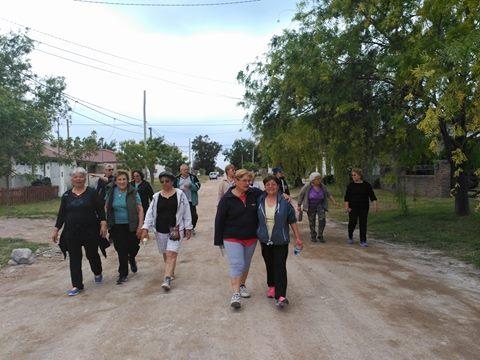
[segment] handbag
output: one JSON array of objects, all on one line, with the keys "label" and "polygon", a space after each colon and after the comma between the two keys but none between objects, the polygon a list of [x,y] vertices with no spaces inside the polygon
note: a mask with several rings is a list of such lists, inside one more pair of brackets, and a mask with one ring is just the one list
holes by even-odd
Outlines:
[{"label": "handbag", "polygon": [[179,225],[175,225],[177,226],[170,227],[169,235],[169,239],[173,241],[178,241],[180,240],[180,236]]}]

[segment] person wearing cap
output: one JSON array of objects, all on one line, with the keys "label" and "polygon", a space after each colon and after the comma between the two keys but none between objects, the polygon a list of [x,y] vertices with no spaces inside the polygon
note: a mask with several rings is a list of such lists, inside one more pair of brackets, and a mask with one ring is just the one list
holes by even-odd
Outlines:
[{"label": "person wearing cap", "polygon": [[162,190],[154,194],[146,215],[143,226],[142,239],[148,238],[148,230],[153,229],[159,251],[163,256],[165,264],[164,280],[161,286],[165,291],[170,290],[174,275],[179,250],[183,239],[189,239],[193,228],[189,202],[185,193],[181,190],[173,187],[175,176],[167,170],[159,174],[159,179],[162,186]]},{"label": "person wearing cap", "polygon": [[95,174],[91,174],[93,175],[91,176],[98,177],[98,180],[96,188],[97,193],[100,199],[104,199],[106,195],[107,191],[107,186],[108,186],[113,183],[115,178],[113,174],[114,170],[114,166],[110,164],[106,164],[104,167],[104,174],[105,175],[101,176]]},{"label": "person wearing cap", "polygon": [[285,194],[290,195],[289,187],[287,182],[284,176],[282,167],[277,167],[272,170],[274,176],[278,178],[280,182],[279,191],[280,194]]},{"label": "person wearing cap", "polygon": [[[325,241],[323,234],[326,223],[326,213],[328,210],[328,200],[332,201],[336,206],[338,204],[326,187],[322,182],[322,177],[320,173],[316,172],[312,172],[309,177],[309,182],[303,186],[299,194],[297,202],[298,202],[298,211],[303,211],[307,212],[309,223],[311,239],[312,243],[318,241],[324,243]],[[316,220],[318,216],[318,234],[316,230]]]},{"label": "person wearing cap", "polygon": [[176,188],[178,188],[184,192],[189,202],[190,209],[192,220],[193,229],[195,229],[196,224],[198,220],[198,216],[196,208],[198,204],[198,192],[201,186],[200,182],[197,176],[189,172],[189,166],[186,164],[182,164],[180,167],[180,173],[175,179],[173,185]]}]

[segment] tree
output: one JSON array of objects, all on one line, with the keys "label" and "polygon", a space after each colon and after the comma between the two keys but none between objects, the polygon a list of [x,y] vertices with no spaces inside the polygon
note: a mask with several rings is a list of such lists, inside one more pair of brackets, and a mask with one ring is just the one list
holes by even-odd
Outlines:
[{"label": "tree", "polygon": [[178,147],[174,146],[167,146],[164,152],[163,152],[159,161],[159,164],[165,166],[166,169],[174,174],[178,172],[181,165],[187,162],[188,159],[182,153]]},{"label": "tree", "polygon": [[13,161],[20,162],[31,165],[38,163],[41,159],[44,141],[49,139],[52,123],[58,119],[66,118],[69,110],[68,103],[62,93],[66,86],[63,78],[59,77],[41,78],[33,73],[28,55],[34,48],[32,40],[24,34],[11,33],[7,35],[0,35],[0,125],[2,129],[2,140],[0,144],[0,176],[6,176],[8,189],[10,185],[9,180],[13,170]]},{"label": "tree", "polygon": [[216,162],[215,160],[222,148],[220,144],[212,140],[211,141],[207,134],[203,136],[199,135],[192,141],[192,149],[194,152],[194,161],[193,168],[198,169],[204,169],[208,173],[214,171]]},{"label": "tree", "polygon": [[111,140],[111,141],[107,143],[103,137],[100,137],[97,142],[99,148],[101,149],[105,149],[115,151],[117,147],[117,143],[116,140]]},{"label": "tree", "polygon": [[57,147],[59,150],[59,161],[70,164],[77,164],[85,160],[89,157],[95,154],[99,149],[96,131],[92,131],[88,137],[82,138],[78,137],[65,139],[61,138],[53,141],[51,143],[53,147]]},{"label": "tree", "polygon": [[225,160],[231,163],[237,168],[242,168],[244,163],[248,162],[252,162],[258,166],[260,160],[259,153],[259,149],[255,142],[251,140],[245,139],[236,139],[233,144],[231,148],[223,151],[223,155],[225,156]]}]

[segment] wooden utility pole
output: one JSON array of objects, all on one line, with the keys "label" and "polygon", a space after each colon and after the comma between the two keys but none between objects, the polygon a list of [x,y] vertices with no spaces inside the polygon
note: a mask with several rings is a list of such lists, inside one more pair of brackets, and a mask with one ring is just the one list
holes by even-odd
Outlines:
[{"label": "wooden utility pole", "polygon": [[188,155],[189,161],[189,166],[192,167],[191,152],[191,139],[189,138],[188,154],[190,155]]},{"label": "wooden utility pole", "polygon": [[152,127],[147,128],[149,129],[149,138],[152,139]]},{"label": "wooden utility pole", "polygon": [[147,154],[147,130],[146,111],[146,90],[144,90],[143,95],[143,112],[144,132],[144,137],[145,157],[145,167],[144,171],[146,176],[148,172],[147,162],[146,164]]}]

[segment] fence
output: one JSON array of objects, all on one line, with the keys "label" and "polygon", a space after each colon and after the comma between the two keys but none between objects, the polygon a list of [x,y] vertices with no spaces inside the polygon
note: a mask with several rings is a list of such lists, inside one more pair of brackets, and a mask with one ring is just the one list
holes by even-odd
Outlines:
[{"label": "fence", "polygon": [[35,186],[33,187],[27,187],[10,189],[9,192],[5,189],[0,189],[0,205],[7,205],[7,201],[8,197],[10,197],[8,206],[9,205],[30,203],[47,200],[54,199],[58,197],[58,186]]}]

